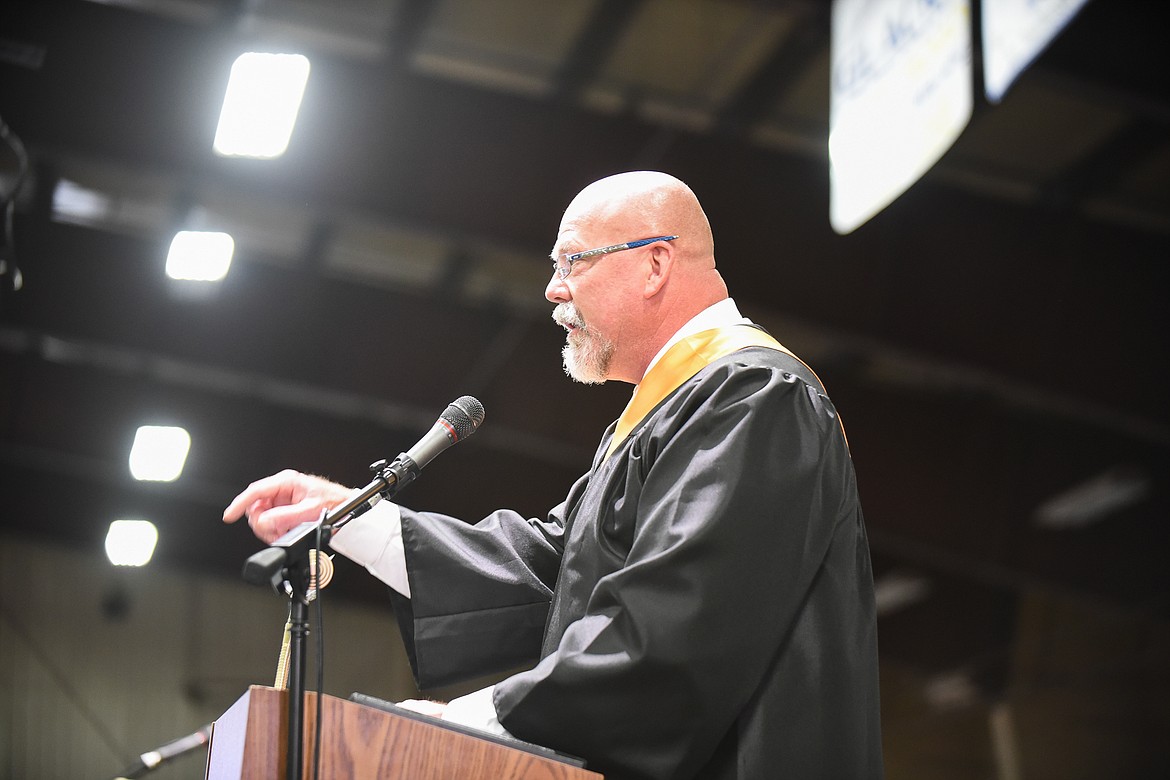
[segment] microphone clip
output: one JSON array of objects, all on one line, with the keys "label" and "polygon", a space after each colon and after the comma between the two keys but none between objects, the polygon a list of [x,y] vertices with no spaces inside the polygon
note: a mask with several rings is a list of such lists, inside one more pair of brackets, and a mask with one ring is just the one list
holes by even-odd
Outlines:
[{"label": "microphone clip", "polygon": [[382,499],[390,499],[402,488],[414,481],[422,470],[418,465],[406,452],[400,454],[391,462],[381,459],[369,465],[369,470],[385,484],[377,493]]}]

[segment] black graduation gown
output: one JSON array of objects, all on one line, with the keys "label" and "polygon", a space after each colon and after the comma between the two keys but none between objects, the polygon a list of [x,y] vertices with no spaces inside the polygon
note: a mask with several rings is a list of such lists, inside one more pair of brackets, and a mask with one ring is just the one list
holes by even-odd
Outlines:
[{"label": "black graduation gown", "polygon": [[750,347],[711,363],[661,402],[605,460],[613,426],[604,436],[591,470],[542,522],[499,510],[474,526],[440,515],[402,510],[403,531],[412,599],[395,596],[395,607],[417,680],[423,689],[536,663],[496,685],[494,701],[500,721],[516,737],[580,756],[608,778],[881,778],[876,624],[870,560],[850,457],[835,410],[817,380],[800,362],[777,350]]}]

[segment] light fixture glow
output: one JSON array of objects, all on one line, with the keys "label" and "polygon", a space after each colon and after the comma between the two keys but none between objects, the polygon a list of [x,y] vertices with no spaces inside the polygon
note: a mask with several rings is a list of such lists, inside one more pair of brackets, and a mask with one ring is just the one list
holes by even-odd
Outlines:
[{"label": "light fixture glow", "polygon": [[60,179],[54,189],[51,210],[52,217],[55,221],[86,225],[99,225],[108,220],[113,209],[113,205],[109,196],[66,179]]},{"label": "light fixture glow", "polygon": [[239,156],[269,159],[280,156],[287,149],[309,74],[310,62],[304,55],[248,52],[238,56],[232,67],[213,146],[216,153],[225,156]]},{"label": "light fixture glow", "polygon": [[928,680],[924,692],[926,700],[934,709],[942,711],[952,711],[969,707],[978,701],[980,694],[975,683],[967,672],[962,670],[957,670],[940,674]]},{"label": "light fixture glow", "polygon": [[1088,526],[1143,500],[1148,496],[1152,488],[1151,479],[1144,471],[1134,467],[1118,466],[1047,500],[1035,510],[1034,521],[1038,526],[1054,529],[1068,529]]},{"label": "light fixture glow", "polygon": [[105,547],[109,560],[116,566],[143,566],[150,561],[158,540],[158,531],[151,522],[142,520],[115,520],[110,525],[105,542]]},{"label": "light fixture glow", "polygon": [[927,598],[931,591],[931,583],[926,577],[903,571],[890,571],[874,582],[875,602],[879,616],[884,616],[910,606]]},{"label": "light fixture glow", "polygon": [[166,272],[169,277],[179,280],[206,281],[219,281],[225,277],[229,269],[234,251],[234,241],[230,235],[221,232],[179,231],[172,240],[166,262]]},{"label": "light fixture glow", "polygon": [[129,457],[129,468],[135,479],[149,481],[174,481],[181,474],[190,446],[191,440],[187,431],[180,427],[156,426],[140,426],[137,431]]}]

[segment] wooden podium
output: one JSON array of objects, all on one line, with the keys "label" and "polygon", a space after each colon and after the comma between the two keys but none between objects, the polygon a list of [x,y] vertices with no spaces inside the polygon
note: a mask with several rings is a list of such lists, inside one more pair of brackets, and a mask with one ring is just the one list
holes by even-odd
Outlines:
[{"label": "wooden podium", "polygon": [[[603,780],[602,776],[538,746],[512,745],[489,736],[476,736],[472,730],[453,726],[425,716],[407,716],[326,695],[322,697],[321,778],[379,778],[411,780]],[[207,780],[275,780],[286,777],[287,691],[254,685],[213,724],[206,774]],[[312,780],[318,694],[308,691],[305,698],[305,737],[303,778]]]}]

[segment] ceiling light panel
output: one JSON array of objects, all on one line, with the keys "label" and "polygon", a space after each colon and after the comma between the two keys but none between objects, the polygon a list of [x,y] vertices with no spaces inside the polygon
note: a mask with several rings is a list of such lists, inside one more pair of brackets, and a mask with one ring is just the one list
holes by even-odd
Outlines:
[{"label": "ceiling light panel", "polygon": [[281,156],[288,147],[310,71],[309,59],[299,54],[247,52],[238,57],[232,66],[213,146],[216,153],[224,156],[269,159]]},{"label": "ceiling light panel", "polygon": [[189,281],[210,282],[222,280],[228,272],[234,251],[234,243],[231,236],[223,232],[180,231],[173,237],[166,261],[166,275],[172,279]]},{"label": "ceiling light panel", "polygon": [[138,567],[146,565],[152,558],[158,539],[158,532],[154,524],[146,520],[128,519],[114,520],[109,527],[105,541],[105,547],[108,558],[114,565],[121,566]]},{"label": "ceiling light panel", "polygon": [[129,457],[129,469],[134,478],[141,481],[155,481],[168,482],[176,480],[181,474],[191,445],[190,435],[184,428],[172,426],[141,426],[137,429]]}]

